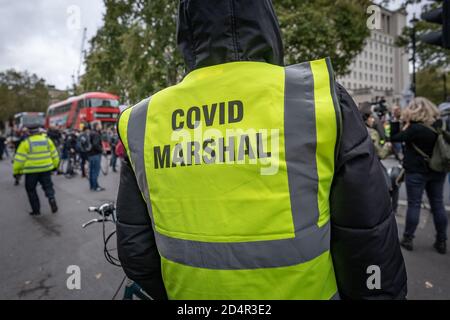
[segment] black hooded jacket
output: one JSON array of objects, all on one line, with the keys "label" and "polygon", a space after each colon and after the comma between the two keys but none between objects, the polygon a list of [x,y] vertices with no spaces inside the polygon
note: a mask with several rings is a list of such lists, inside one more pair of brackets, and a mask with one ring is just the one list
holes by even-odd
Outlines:
[{"label": "black hooded jacket", "polygon": [[[342,116],[342,132],[330,198],[332,232],[331,237],[331,250],[340,297],[344,299],[401,299],[406,297],[406,271],[398,240],[398,232],[381,166],[365,126],[354,102],[344,88],[337,83],[337,93]],[[178,45],[184,56],[188,71],[203,67],[234,61],[260,61],[283,66],[283,50],[278,22],[270,0],[181,0],[179,8],[178,33]],[[161,274],[160,257],[157,250],[149,216],[129,162],[125,159],[121,171],[121,178],[117,202],[118,223],[117,230],[119,258],[128,277],[135,281],[157,300],[167,298]],[[374,282],[373,270],[380,270],[380,288],[367,285]]]}]

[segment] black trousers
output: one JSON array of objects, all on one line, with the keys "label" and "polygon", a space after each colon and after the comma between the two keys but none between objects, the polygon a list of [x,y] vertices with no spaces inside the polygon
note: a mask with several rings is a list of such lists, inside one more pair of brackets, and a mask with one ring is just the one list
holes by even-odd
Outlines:
[{"label": "black trousers", "polygon": [[86,162],[88,162],[88,156],[86,152],[80,152],[81,166],[82,177],[85,177],[86,175]]},{"label": "black trousers", "polygon": [[46,172],[27,174],[25,176],[25,186],[31,207],[33,212],[40,212],[40,203],[36,188],[38,183],[41,185],[47,198],[50,200],[55,198],[55,193],[52,182],[51,177],[51,171]]}]

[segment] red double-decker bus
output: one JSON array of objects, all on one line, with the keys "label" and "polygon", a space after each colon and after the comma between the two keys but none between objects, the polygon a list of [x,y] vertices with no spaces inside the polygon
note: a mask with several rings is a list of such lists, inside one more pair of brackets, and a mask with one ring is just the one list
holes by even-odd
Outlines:
[{"label": "red double-decker bus", "polygon": [[92,92],[88,93],[85,93],[79,96],[71,97],[66,100],[50,105],[47,111],[46,120],[46,128],[53,127],[60,127],[70,129],[80,129],[83,123],[90,123],[97,120],[102,122],[104,127],[108,127],[112,126],[117,122],[120,111],[119,108],[119,97],[110,93],[96,92]]}]

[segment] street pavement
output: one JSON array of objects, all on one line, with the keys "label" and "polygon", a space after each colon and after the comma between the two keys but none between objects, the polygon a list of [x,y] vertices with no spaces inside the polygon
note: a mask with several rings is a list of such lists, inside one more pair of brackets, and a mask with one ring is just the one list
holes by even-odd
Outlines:
[{"label": "street pavement", "polygon": [[[122,281],[124,274],[121,268],[110,265],[103,256],[102,224],[95,224],[84,229],[80,226],[85,222],[97,216],[86,211],[89,206],[97,206],[103,203],[115,200],[118,186],[118,173],[111,173],[107,176],[100,175],[99,183],[107,189],[107,191],[90,193],[87,179],[83,179],[79,176],[69,179],[62,176],[53,176],[59,212],[53,215],[40,186],[38,191],[41,201],[41,217],[32,217],[28,215],[30,209],[25,190],[23,178],[19,186],[14,186],[11,171],[11,164],[9,160],[0,162],[0,299],[111,299]],[[66,273],[68,266],[79,266],[81,273],[81,290],[68,290],[66,283],[70,275]],[[111,242],[115,249],[115,237]]]},{"label": "street pavement", "polygon": [[[30,210],[23,183],[19,186],[14,186],[11,174],[11,162],[0,160],[0,299],[111,299],[122,281],[124,275],[122,270],[107,263],[103,255],[102,230],[100,224],[94,224],[85,229],[80,228],[83,223],[96,216],[86,211],[89,206],[97,206],[105,202],[115,201],[119,177],[117,173],[110,172],[107,176],[100,175],[100,185],[106,187],[106,192],[89,192],[88,181],[78,176],[71,179],[60,176],[53,177],[60,212],[51,215],[49,206],[40,187],[42,217],[31,217],[27,214]],[[434,228],[431,215],[425,208],[422,212],[415,242],[415,250],[411,252],[403,251],[408,274],[409,299],[450,299],[450,253],[441,256],[432,249],[434,238]],[[68,290],[66,283],[69,276],[66,272],[68,267],[74,265],[79,266],[81,271],[81,290]],[[404,226],[406,207],[401,204],[397,217],[400,235]],[[405,203],[406,196],[402,185],[401,196],[401,203]],[[445,196],[447,204],[450,205],[448,187],[446,187]],[[395,161],[391,159],[384,162],[388,167],[394,165]],[[122,289],[117,298],[121,298]],[[115,238],[111,243],[115,246]]]},{"label": "street pavement", "polygon": [[[420,221],[414,240],[414,251],[410,252],[402,249],[403,255],[405,260],[408,277],[408,299],[450,299],[450,251],[445,255],[438,254],[432,246],[435,238],[435,232],[432,215],[428,209],[424,208],[421,212]],[[403,182],[400,191],[400,198],[398,212],[396,218],[398,224],[399,234],[401,236],[404,229],[406,213],[406,195],[405,186]],[[446,205],[447,214],[449,214],[450,208],[450,190],[448,182],[446,180],[444,191],[444,201]],[[391,158],[382,162],[388,168],[397,164],[396,160]],[[424,195],[423,200],[425,206],[429,208],[426,196]],[[450,224],[447,232],[450,236]]]}]

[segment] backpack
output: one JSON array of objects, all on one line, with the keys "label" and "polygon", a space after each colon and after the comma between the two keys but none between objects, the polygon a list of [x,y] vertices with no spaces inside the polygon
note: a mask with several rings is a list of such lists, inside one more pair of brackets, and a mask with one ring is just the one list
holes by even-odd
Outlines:
[{"label": "backpack", "polygon": [[432,156],[430,157],[424,152],[414,144],[412,145],[417,152],[424,157],[425,160],[428,164],[429,168],[435,171],[440,172],[450,172],[450,133],[445,130],[445,121],[444,123],[444,127],[436,129],[428,125],[420,124],[424,126],[436,133],[438,136],[434,146]]},{"label": "backpack", "polygon": [[92,150],[92,146],[90,136],[84,133],[79,136],[79,148],[81,152],[88,152]]}]

